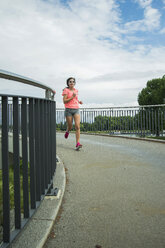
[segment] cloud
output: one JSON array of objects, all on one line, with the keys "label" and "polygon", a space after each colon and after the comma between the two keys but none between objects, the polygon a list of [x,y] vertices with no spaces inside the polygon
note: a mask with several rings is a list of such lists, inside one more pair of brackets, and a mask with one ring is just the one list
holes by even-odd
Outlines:
[{"label": "cloud", "polygon": [[[117,103],[117,99],[122,104],[136,101],[139,90],[144,87],[146,82],[153,77],[160,77],[164,75],[165,61],[164,63],[165,50],[164,46],[155,48],[151,45],[137,44],[139,39],[144,40],[135,35],[137,30],[151,31],[159,27],[160,13],[151,7],[151,1],[139,1],[140,6],[144,9],[144,19],[134,22],[123,24],[121,17],[121,11],[116,1],[112,0],[95,0],[91,1],[76,0],[68,1],[67,4],[62,4],[61,1],[26,0],[2,0],[0,3],[0,20],[1,24],[0,29],[0,68],[25,76],[29,77],[48,85],[57,91],[56,98],[58,103],[62,104],[62,90],[65,86],[66,79],[70,76],[76,77],[80,95],[84,102],[92,104],[105,101],[105,103]],[[25,94],[29,95],[35,93],[40,94],[37,89],[33,90],[27,86],[22,86],[13,88],[13,82],[8,82],[2,87],[4,81],[0,81],[0,90],[9,88],[11,93]]]},{"label": "cloud", "polygon": [[136,0],[136,1],[144,10],[144,18],[136,21],[132,21],[125,24],[125,29],[129,32],[144,31],[142,32],[149,31],[150,31],[161,28],[160,27],[160,21],[161,15],[158,9],[154,8],[152,8],[152,0]]},{"label": "cloud", "polygon": [[152,0],[134,0],[143,8],[145,8],[151,5],[152,4]]},{"label": "cloud", "polygon": [[160,34],[165,34],[165,28],[164,28],[160,30]]},{"label": "cloud", "polygon": [[159,28],[160,26],[160,18],[161,16],[158,10],[153,8],[149,6],[149,7],[146,8],[144,14],[145,18],[144,23],[146,26],[148,30],[152,30],[156,28]]},{"label": "cloud", "polygon": [[[113,73],[101,75],[90,80],[88,81],[93,82],[100,82],[100,80],[104,81],[105,82],[116,81],[116,82],[120,81],[122,84],[122,82],[128,80],[126,81],[134,80],[136,77],[136,80],[143,79],[148,77],[148,75],[152,75],[153,74],[153,70],[145,71],[138,71],[129,70],[125,71],[122,72],[120,71],[117,73]],[[159,75],[161,75],[164,71],[162,70],[158,70],[157,73]],[[128,87],[128,84],[127,85]]]}]

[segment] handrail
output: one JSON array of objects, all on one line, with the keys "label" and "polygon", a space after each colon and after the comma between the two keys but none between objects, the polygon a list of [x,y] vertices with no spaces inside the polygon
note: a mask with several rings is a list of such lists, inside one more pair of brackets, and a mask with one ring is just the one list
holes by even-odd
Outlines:
[{"label": "handrail", "polygon": [[[129,109],[136,108],[145,108],[160,107],[165,107],[165,104],[158,104],[156,105],[145,105],[129,106],[116,106],[110,107],[112,106],[108,107],[80,107],[80,110],[104,110],[119,109],[127,109],[131,108]],[[64,108],[57,108],[57,110],[63,110],[66,108],[62,107]]]},{"label": "handrail", "polygon": [[54,97],[55,93],[56,93],[53,89],[46,85],[42,84],[42,83],[32,79],[10,72],[0,69],[0,78],[2,78],[6,79],[20,82],[26,84],[34,86],[40,88],[45,89],[45,98],[48,99],[52,99],[53,101]]}]

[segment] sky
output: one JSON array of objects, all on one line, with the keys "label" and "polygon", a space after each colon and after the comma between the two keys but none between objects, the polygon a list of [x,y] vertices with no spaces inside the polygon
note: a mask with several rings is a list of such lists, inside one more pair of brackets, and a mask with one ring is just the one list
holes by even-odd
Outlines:
[{"label": "sky", "polygon": [[[162,78],[165,73],[165,0],[27,0],[0,0],[0,69],[12,72],[35,80],[47,85],[57,91],[55,97],[58,107],[63,107],[62,98],[62,91],[66,85],[66,79],[71,76],[76,78],[76,87],[79,91],[79,100],[83,101],[84,107],[119,106],[131,106],[138,105],[137,99],[138,94],[146,85],[147,81],[156,78]],[[44,91],[31,86],[21,84],[17,82],[0,79],[0,92],[10,94],[44,97]]]}]

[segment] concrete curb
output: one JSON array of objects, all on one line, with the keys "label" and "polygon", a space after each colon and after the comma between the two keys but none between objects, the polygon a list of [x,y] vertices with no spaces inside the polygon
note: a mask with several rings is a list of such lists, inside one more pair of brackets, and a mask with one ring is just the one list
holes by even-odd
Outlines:
[{"label": "concrete curb", "polygon": [[158,143],[165,144],[165,141],[163,140],[148,138],[131,137],[127,136],[119,135],[103,134],[99,133],[83,133],[83,132],[80,134],[89,135],[102,136],[106,137],[115,138],[122,138],[127,139],[138,140],[142,141],[153,142]]},{"label": "concrete curb", "polygon": [[[165,140],[156,139],[148,138],[136,137],[132,137],[121,135],[103,134],[105,133],[95,133],[81,132],[82,135],[86,135],[101,136],[113,138],[121,138],[128,139],[137,140],[151,142],[160,143],[165,144]],[[63,131],[57,131],[57,133],[66,133]],[[74,131],[71,132],[74,133]]]},{"label": "concrete curb", "polygon": [[44,244],[47,239],[52,227],[54,223],[61,205],[65,190],[66,182],[66,178],[64,166],[61,160],[58,157],[59,161],[57,164],[56,172],[53,181],[53,187],[59,189],[58,194],[57,196],[45,196],[43,200],[38,208],[36,212],[22,230],[10,246],[12,248],[42,248]]}]

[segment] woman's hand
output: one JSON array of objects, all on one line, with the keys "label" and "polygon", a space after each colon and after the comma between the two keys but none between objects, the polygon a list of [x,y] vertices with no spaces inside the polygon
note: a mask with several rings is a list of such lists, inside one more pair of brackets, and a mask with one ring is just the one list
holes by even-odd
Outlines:
[{"label": "woman's hand", "polygon": [[76,95],[74,92],[72,96],[73,96],[73,99]]},{"label": "woman's hand", "polygon": [[81,101],[79,101],[79,104],[83,104],[83,102]]}]

